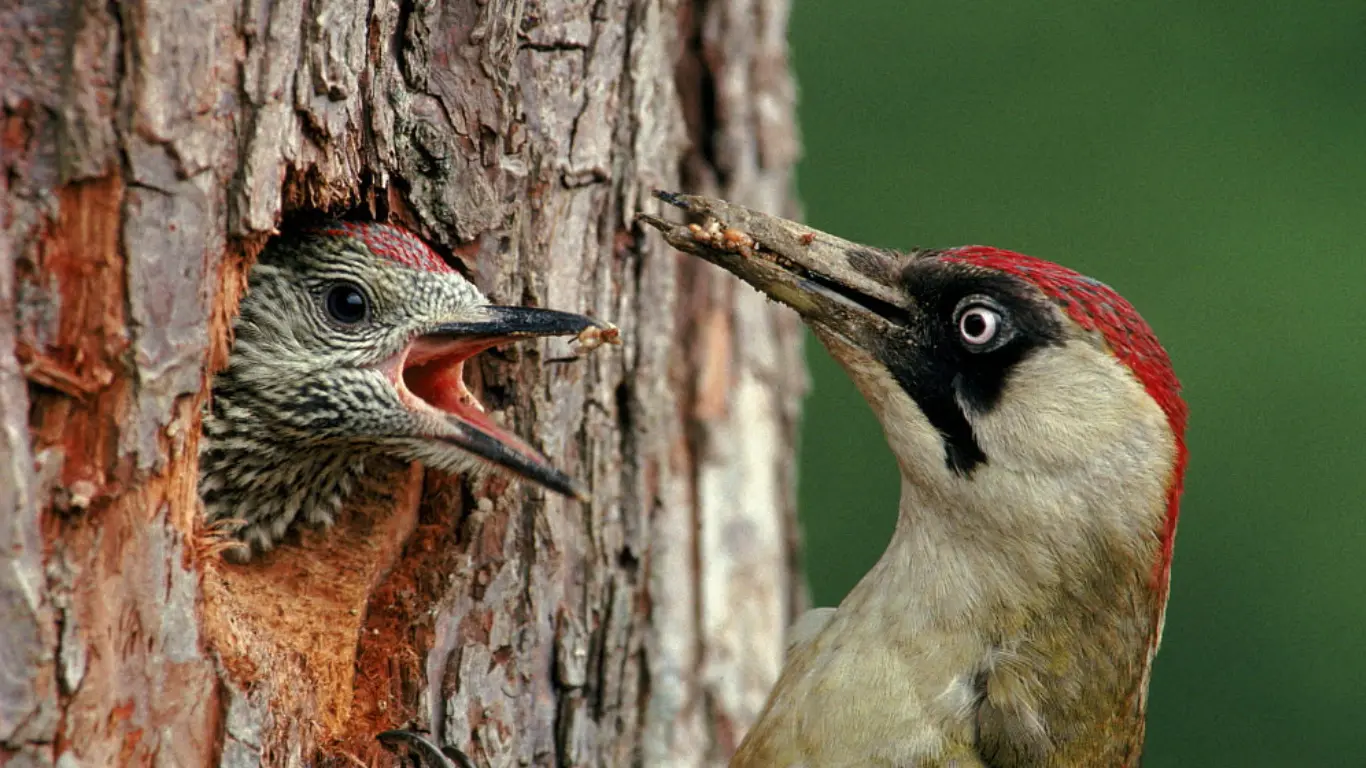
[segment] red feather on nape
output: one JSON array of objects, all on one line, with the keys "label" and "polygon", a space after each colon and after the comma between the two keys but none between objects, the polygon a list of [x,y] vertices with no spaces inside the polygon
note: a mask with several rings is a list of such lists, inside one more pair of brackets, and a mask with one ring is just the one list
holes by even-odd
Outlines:
[{"label": "red feather on nape", "polygon": [[389,225],[370,222],[339,222],[313,230],[320,234],[353,238],[364,243],[371,252],[410,268],[433,272],[454,272],[452,268],[422,240],[412,233]]},{"label": "red feather on nape", "polygon": [[1186,422],[1186,407],[1179,395],[1180,387],[1167,354],[1148,325],[1129,302],[1105,284],[1067,268],[1045,260],[1004,250],[981,246],[970,246],[944,251],[944,260],[964,263],[1013,275],[1033,284],[1062,306],[1074,322],[1086,329],[1100,332],[1115,356],[1130,369],[1165,413],[1178,440],[1183,439]]}]

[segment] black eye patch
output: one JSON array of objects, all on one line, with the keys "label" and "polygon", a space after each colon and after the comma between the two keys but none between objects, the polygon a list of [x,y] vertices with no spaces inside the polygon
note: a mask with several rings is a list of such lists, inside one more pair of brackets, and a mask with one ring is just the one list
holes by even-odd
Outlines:
[{"label": "black eye patch", "polygon": [[1052,306],[1031,287],[1010,276],[931,258],[914,259],[902,274],[903,288],[916,301],[918,332],[882,340],[877,356],[940,434],[944,444],[946,465],[954,472],[965,477],[988,459],[978,442],[968,417],[989,412],[998,404],[1011,374],[1021,360],[1042,346],[1060,343],[1064,332]]}]

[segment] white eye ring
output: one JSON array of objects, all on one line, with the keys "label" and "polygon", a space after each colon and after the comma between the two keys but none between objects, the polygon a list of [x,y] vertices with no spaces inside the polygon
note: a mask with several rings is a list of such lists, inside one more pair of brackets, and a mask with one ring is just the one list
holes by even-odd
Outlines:
[{"label": "white eye ring", "polygon": [[961,314],[958,323],[960,335],[964,342],[973,346],[982,346],[990,343],[995,339],[1000,329],[1001,317],[999,313],[992,309],[982,306],[976,306],[968,309]]}]

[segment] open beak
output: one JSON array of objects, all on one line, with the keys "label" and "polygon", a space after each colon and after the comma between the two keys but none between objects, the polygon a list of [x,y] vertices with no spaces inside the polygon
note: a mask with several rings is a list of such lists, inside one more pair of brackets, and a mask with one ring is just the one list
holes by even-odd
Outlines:
[{"label": "open beak", "polygon": [[464,383],[463,368],[466,361],[489,348],[524,339],[551,336],[569,336],[616,339],[616,328],[610,324],[580,315],[544,309],[504,306],[484,306],[462,321],[439,324],[424,331],[387,370],[406,406],[415,412],[441,417],[442,429],[432,438],[447,442],[551,490],[582,500],[588,499],[584,490],[566,475],[554,467],[544,455],[512,433],[496,425]]},{"label": "open beak", "polygon": [[724,268],[773,299],[793,308],[822,335],[831,335],[865,349],[874,348],[879,340],[904,332],[910,304],[907,296],[896,286],[906,257],[894,252],[871,248],[824,233],[797,223],[712,198],[657,191],[655,197],[700,218],[703,223],[677,224],[646,214],[637,214],[639,220],[661,231],[671,246]]}]

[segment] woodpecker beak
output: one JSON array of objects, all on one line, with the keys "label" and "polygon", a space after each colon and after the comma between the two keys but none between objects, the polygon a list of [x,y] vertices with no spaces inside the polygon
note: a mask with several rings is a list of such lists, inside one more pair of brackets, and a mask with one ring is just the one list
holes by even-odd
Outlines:
[{"label": "woodpecker beak", "polygon": [[655,197],[701,218],[704,223],[681,225],[641,213],[636,218],[660,230],[671,246],[724,268],[773,299],[793,308],[822,336],[868,349],[908,317],[909,298],[895,285],[904,257],[849,241],[782,219],[712,198],[656,191]]},{"label": "woodpecker beak", "polygon": [[472,319],[438,325],[427,332],[423,337],[456,339],[464,342],[486,340],[490,346],[528,338],[556,336],[576,336],[591,328],[608,329],[611,325],[581,315],[544,309],[510,306],[484,306],[477,309],[479,315]]},{"label": "woodpecker beak", "polygon": [[430,327],[386,368],[404,403],[416,413],[439,417],[440,431],[430,437],[455,446],[558,493],[587,501],[587,493],[565,474],[553,467],[544,455],[512,433],[496,425],[464,383],[464,362],[487,349],[524,339],[552,336],[581,336],[595,328],[599,333],[615,329],[609,324],[577,314],[525,307],[487,306],[477,308],[473,317]]}]

